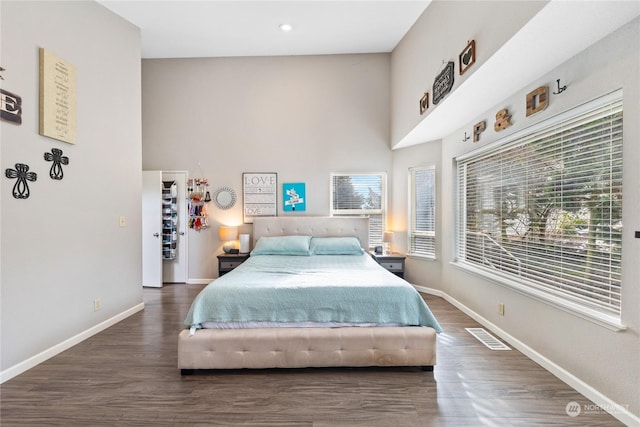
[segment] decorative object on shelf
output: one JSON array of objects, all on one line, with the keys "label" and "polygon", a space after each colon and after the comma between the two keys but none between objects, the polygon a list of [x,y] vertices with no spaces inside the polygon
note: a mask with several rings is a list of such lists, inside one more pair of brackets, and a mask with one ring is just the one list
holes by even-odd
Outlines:
[{"label": "decorative object on shelf", "polygon": [[162,238],[163,260],[172,260],[176,258],[178,236],[177,231],[178,214],[177,211],[177,182],[173,181],[162,181]]},{"label": "decorative object on shelf", "polygon": [[453,61],[449,61],[445,67],[436,77],[433,84],[433,99],[432,101],[434,105],[439,103],[451,90],[453,86],[454,82],[454,67],[455,65]]},{"label": "decorative object on shelf", "polygon": [[527,117],[545,109],[548,105],[548,86],[542,86],[530,92],[526,96],[526,117]]},{"label": "decorative object on shelf", "polygon": [[225,210],[231,208],[235,205],[237,197],[236,192],[232,188],[226,187],[222,187],[217,189],[214,193],[213,201],[217,208]]},{"label": "decorative object on shelf", "polygon": [[76,72],[73,66],[44,48],[39,48],[40,69],[39,88],[40,105],[39,112],[39,134],[48,137],[72,144],[76,144]]},{"label": "decorative object on shelf", "polygon": [[419,102],[420,114],[421,115],[425,113],[429,106],[429,93],[425,92]]},{"label": "decorative object on shelf", "polygon": [[188,227],[197,231],[204,229],[209,228],[207,203],[208,185],[208,180],[205,178],[195,178],[187,180],[187,190],[189,217]]},{"label": "decorative object on shelf", "polygon": [[20,96],[10,92],[0,89],[0,117],[2,120],[10,122],[18,125],[22,125],[22,100]]},{"label": "decorative object on shelf", "polygon": [[494,124],[494,130],[496,131],[500,131],[512,125],[509,120],[512,116],[508,114],[508,110],[506,109],[500,109],[496,114],[496,121]]},{"label": "decorative object on shelf", "polygon": [[480,137],[480,133],[482,133],[486,128],[486,121],[483,121],[476,123],[473,128],[474,129],[473,138],[473,142],[478,142]]},{"label": "decorative object on shelf", "polygon": [[69,165],[69,159],[67,156],[63,156],[63,151],[54,147],[51,151],[51,153],[47,152],[44,153],[44,160],[53,162],[49,174],[52,179],[57,180],[63,180],[63,172],[62,165]]},{"label": "decorative object on shelf", "polygon": [[243,221],[246,223],[253,223],[253,217],[270,216],[277,216],[277,173],[243,173]]},{"label": "decorative object on shelf", "polygon": [[306,210],[306,200],[305,183],[284,183],[283,186],[283,210],[286,212],[291,212],[295,211],[298,212]]},{"label": "decorative object on shelf", "polygon": [[383,235],[383,254],[386,255],[391,253],[390,246],[393,241],[393,232],[391,231],[385,231]]},{"label": "decorative object on shelf", "polygon": [[219,237],[221,241],[225,242],[223,245],[223,251],[228,254],[231,253],[238,253],[235,243],[238,237],[238,227],[228,226],[219,226]]},{"label": "decorative object on shelf", "polygon": [[567,88],[567,86],[566,85],[560,86],[560,79],[557,79],[557,92],[554,92],[552,93],[557,95],[560,94],[566,90]]},{"label": "decorative object on shelf", "polygon": [[464,136],[462,140],[462,142],[464,142],[468,141],[471,137],[469,136],[467,136],[467,132],[465,130]]},{"label": "decorative object on shelf", "polygon": [[14,198],[19,199],[27,199],[30,195],[30,191],[27,181],[35,182],[37,179],[37,174],[34,172],[29,172],[29,166],[21,163],[15,163],[15,169],[6,168],[5,175],[8,178],[17,180],[13,187],[12,193]]},{"label": "decorative object on shelf", "polygon": [[251,252],[250,235],[248,234],[240,234],[239,236],[239,240],[240,246],[239,251],[241,254],[245,254]]},{"label": "decorative object on shelf", "polygon": [[459,74],[462,75],[475,63],[475,40],[471,40],[460,54],[459,57]]}]

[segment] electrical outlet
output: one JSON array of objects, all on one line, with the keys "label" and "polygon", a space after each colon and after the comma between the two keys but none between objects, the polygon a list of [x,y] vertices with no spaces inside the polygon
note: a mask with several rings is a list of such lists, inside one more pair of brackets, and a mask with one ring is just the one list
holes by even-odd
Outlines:
[{"label": "electrical outlet", "polygon": [[101,310],[101,299],[95,299],[93,302],[94,308],[94,312]]},{"label": "electrical outlet", "polygon": [[504,316],[505,312],[505,308],[504,303],[499,302],[498,305],[498,314],[502,316]]},{"label": "electrical outlet", "polygon": [[124,216],[120,216],[119,219],[119,226],[122,227],[126,227],[126,217]]}]

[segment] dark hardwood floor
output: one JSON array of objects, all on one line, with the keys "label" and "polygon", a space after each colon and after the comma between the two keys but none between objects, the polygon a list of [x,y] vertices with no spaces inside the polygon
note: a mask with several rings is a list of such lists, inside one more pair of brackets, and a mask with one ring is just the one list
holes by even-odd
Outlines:
[{"label": "dark hardwood floor", "polygon": [[591,402],[517,351],[490,351],[463,329],[480,325],[439,297],[424,296],[445,330],[438,338],[438,362],[433,373],[410,369],[318,369],[251,371],[204,371],[192,376],[181,377],[177,364],[177,336],[191,301],[202,285],[170,285],[160,289],[144,289],[145,310],[1,385],[0,422],[1,426],[130,426],[196,425],[209,426],[572,426],[615,426],[623,425],[607,413],[583,413],[575,417],[567,415],[567,405],[574,401],[583,407]]}]

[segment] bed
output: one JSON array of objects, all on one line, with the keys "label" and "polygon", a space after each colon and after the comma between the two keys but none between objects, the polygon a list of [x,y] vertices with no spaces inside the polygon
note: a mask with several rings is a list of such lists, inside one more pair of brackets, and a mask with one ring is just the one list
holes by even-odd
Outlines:
[{"label": "bed", "polygon": [[250,369],[328,367],[413,366],[431,371],[436,362],[436,336],[441,327],[421,297],[409,283],[381,267],[362,248],[368,248],[368,218],[304,217],[259,217],[254,219],[253,231],[254,249],[248,259],[237,268],[207,285],[193,301],[178,338],[178,367],[184,376],[198,369]]}]

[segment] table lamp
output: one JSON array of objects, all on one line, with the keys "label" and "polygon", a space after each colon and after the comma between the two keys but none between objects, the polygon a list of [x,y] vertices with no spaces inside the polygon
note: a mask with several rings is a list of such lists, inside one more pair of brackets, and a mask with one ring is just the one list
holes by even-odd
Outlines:
[{"label": "table lamp", "polygon": [[389,231],[385,231],[383,235],[383,253],[386,255],[391,253],[390,246],[390,245],[393,240],[393,232]]},{"label": "table lamp", "polygon": [[235,247],[235,241],[237,240],[238,232],[238,227],[226,226],[219,226],[219,237],[221,241],[225,242],[223,245],[223,249],[225,253],[238,253],[238,251]]}]

